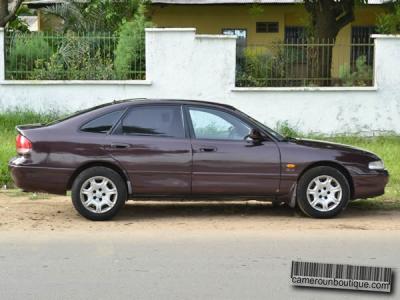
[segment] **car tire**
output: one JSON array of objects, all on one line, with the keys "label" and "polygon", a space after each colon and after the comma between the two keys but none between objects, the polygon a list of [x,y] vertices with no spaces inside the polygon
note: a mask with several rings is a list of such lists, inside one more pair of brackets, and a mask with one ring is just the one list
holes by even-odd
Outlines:
[{"label": "car tire", "polygon": [[124,181],[118,173],[111,169],[104,167],[93,167],[84,170],[76,177],[73,183],[71,191],[73,205],[80,215],[88,219],[96,221],[104,221],[113,218],[124,205],[127,199],[127,189]]},{"label": "car tire", "polygon": [[305,215],[316,218],[329,218],[337,216],[341,211],[345,209],[350,199],[350,189],[348,181],[344,175],[338,170],[332,167],[325,166],[321,166],[310,169],[302,175],[298,182],[297,195],[297,203],[298,207]]}]

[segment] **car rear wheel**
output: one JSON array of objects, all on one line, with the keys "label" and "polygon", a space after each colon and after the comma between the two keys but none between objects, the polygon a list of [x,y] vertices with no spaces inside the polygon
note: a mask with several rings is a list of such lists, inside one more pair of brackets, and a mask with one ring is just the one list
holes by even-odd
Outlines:
[{"label": "car rear wheel", "polygon": [[303,213],[309,216],[317,218],[329,218],[338,215],[342,210],[346,208],[350,198],[350,190],[348,182],[345,176],[341,172],[336,169],[331,167],[322,166],[310,169],[301,177],[298,183],[297,196],[297,200],[298,206]]},{"label": "car rear wheel", "polygon": [[127,197],[127,191],[124,181],[118,173],[106,167],[94,167],[82,171],[75,179],[72,186],[72,201],[75,208],[82,216],[91,220],[99,221],[108,220],[114,217],[122,207],[126,201]]}]

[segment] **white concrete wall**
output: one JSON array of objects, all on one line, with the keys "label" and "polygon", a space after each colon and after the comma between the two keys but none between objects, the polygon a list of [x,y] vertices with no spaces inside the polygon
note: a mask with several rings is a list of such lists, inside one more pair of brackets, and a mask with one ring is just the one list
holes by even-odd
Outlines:
[{"label": "white concrete wall", "polygon": [[4,58],[5,48],[4,37],[5,31],[4,33],[4,28],[1,28],[0,26],[0,82],[4,80],[5,79],[4,77],[5,73],[4,68],[5,67],[4,65],[5,63]]},{"label": "white concrete wall", "polygon": [[27,107],[37,110],[57,109],[62,110],[74,110],[117,99],[141,97],[209,100],[233,105],[272,127],[279,121],[286,121],[304,132],[338,133],[388,131],[400,132],[400,37],[390,36],[375,36],[375,87],[355,88],[235,88],[235,39],[227,36],[195,35],[195,29],[173,29],[147,29],[146,34],[146,80],[142,81],[5,81],[4,76],[2,42],[2,34],[0,30],[0,110],[18,107]]}]

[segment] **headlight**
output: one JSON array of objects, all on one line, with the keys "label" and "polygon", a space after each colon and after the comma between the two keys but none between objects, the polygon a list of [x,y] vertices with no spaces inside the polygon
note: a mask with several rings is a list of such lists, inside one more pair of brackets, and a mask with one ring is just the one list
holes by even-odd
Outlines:
[{"label": "headlight", "polygon": [[382,160],[378,160],[380,161],[376,161],[370,162],[368,166],[370,170],[383,170],[385,168],[384,163]]}]

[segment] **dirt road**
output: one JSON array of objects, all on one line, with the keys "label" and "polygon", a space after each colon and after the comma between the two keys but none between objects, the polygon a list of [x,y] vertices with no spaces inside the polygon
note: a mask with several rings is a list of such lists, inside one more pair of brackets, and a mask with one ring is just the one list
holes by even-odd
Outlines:
[{"label": "dirt road", "polygon": [[71,232],[80,231],[84,232],[93,231],[104,231],[133,232],[176,231],[207,231],[214,232],[219,230],[224,231],[262,232],[266,230],[315,230],[319,229],[334,230],[400,230],[400,210],[368,210],[350,207],[338,218],[327,220],[310,219],[299,215],[292,209],[285,207],[274,207],[269,203],[265,203],[253,201],[245,202],[146,202],[128,202],[121,212],[114,220],[107,222],[90,222],[78,215],[72,205],[69,197],[43,196],[39,195],[37,199],[30,199],[28,194],[17,193],[13,191],[6,192],[2,191],[0,195],[0,231],[44,231]]}]

